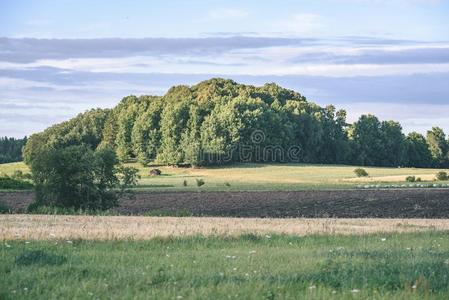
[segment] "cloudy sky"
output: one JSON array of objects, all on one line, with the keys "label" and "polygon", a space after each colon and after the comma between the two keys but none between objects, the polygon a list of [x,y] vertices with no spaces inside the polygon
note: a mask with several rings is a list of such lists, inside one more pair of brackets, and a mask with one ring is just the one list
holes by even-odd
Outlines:
[{"label": "cloudy sky", "polygon": [[331,104],[347,109],[350,121],[356,120],[362,113],[374,113],[382,119],[393,119],[401,122],[406,132],[418,131],[423,133],[433,126],[441,126],[449,133],[449,0],[336,0],[308,1],[292,0],[236,1],[176,0],[154,1],[67,0],[15,1],[0,0],[0,135],[18,137],[42,130],[53,123],[65,120],[89,108],[115,106],[124,95],[164,94],[171,85],[192,84],[211,77],[231,78],[239,82],[260,85],[266,82],[274,82],[300,92],[311,101],[324,105]]}]

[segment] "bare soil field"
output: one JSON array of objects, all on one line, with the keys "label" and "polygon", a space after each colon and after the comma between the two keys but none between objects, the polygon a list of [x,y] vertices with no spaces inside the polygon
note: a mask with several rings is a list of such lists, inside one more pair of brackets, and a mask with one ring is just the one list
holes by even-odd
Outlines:
[{"label": "bare soil field", "polygon": [[260,235],[279,234],[308,235],[315,234],[361,234],[399,232],[414,232],[426,230],[449,230],[449,220],[401,219],[320,219],[292,218],[288,219],[270,218],[243,218],[179,217],[150,217],[128,216],[73,216],[51,215],[0,215],[0,240],[35,240],[70,239],[107,240],[129,239],[142,240],[158,237],[202,235],[207,236],[235,236],[247,233]]},{"label": "bare soil field", "polygon": [[[175,214],[181,212],[196,216],[258,217],[304,217],[313,218],[324,217],[347,218],[449,218],[449,189],[389,189],[387,190],[332,190],[281,192],[136,192],[131,199],[122,199],[120,207],[116,209],[119,214],[133,215],[152,214]],[[23,212],[26,207],[33,197],[33,192],[2,192],[0,196],[0,201],[4,202],[15,212]]]}]

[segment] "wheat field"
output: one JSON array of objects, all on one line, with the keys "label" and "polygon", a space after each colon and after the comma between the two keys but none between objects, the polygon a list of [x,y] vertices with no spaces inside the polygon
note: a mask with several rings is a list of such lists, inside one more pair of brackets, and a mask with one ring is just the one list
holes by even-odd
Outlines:
[{"label": "wheat field", "polygon": [[432,219],[307,219],[303,218],[287,219],[252,218],[222,218],[190,217],[142,217],[120,216],[74,216],[52,215],[1,215],[0,220],[0,240],[13,240],[17,239],[26,240],[73,239],[100,240],[118,240],[122,239],[143,240],[159,237],[200,235],[207,236],[235,236],[248,233],[261,235],[272,234],[304,235],[321,234],[354,234],[358,235],[384,232],[388,233],[397,232],[414,232],[428,230],[449,230],[449,220]]}]

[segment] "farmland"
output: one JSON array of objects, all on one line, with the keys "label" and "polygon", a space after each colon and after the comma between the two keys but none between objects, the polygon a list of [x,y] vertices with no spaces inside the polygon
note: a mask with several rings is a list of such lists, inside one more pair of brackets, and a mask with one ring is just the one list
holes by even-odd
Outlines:
[{"label": "farmland", "polygon": [[[1,216],[3,241],[0,248],[1,298],[46,299],[76,298],[81,299],[101,298],[124,299],[265,299],[330,298],[419,299],[424,298],[445,299],[449,291],[447,281],[449,274],[449,241],[447,231],[436,231],[447,229],[448,221],[414,220],[326,220],[198,219],[109,217]],[[92,231],[95,239],[90,239]]]},{"label": "farmland", "polygon": [[[321,189],[340,189],[355,188],[361,186],[379,184],[383,185],[404,184],[407,176],[413,176],[420,177],[425,184],[446,183],[435,181],[435,174],[442,169],[402,168],[365,167],[370,176],[361,178],[356,177],[354,173],[356,166],[334,165],[282,164],[237,164],[221,167],[195,168],[183,168],[150,166],[144,167],[137,163],[128,163],[127,165],[137,168],[141,177],[137,189],[142,190],[165,191],[198,191],[199,189],[196,184],[196,179],[203,179],[205,183],[200,190],[207,191],[287,191]],[[15,170],[28,171],[27,165],[21,163],[12,163],[8,164],[0,164],[0,173],[11,175]],[[159,176],[150,176],[150,170],[154,168],[159,168],[163,173]]]}]

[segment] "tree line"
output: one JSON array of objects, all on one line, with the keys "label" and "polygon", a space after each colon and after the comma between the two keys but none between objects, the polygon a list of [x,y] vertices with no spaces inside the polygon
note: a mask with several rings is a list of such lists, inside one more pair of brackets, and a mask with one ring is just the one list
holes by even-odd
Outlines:
[{"label": "tree line", "polygon": [[0,137],[0,163],[2,163],[17,162],[22,160],[22,149],[24,145],[25,145],[27,141],[27,137],[25,137],[21,139],[12,138],[8,137]]},{"label": "tree line", "polygon": [[[61,148],[78,145],[86,145],[93,150],[106,148],[114,150],[121,161],[133,159],[145,164],[153,162],[166,165],[187,164],[197,165],[218,164],[225,162],[260,161],[261,157],[256,155],[261,149],[274,146],[277,154],[269,157],[269,161],[277,161],[332,164],[349,164],[369,166],[406,167],[449,167],[449,142],[441,128],[435,127],[428,131],[426,136],[415,132],[405,135],[400,124],[394,121],[380,121],[375,115],[362,115],[354,124],[347,124],[345,110],[338,110],[332,105],[322,107],[309,101],[301,94],[272,83],[259,87],[239,84],[231,80],[214,78],[190,87],[183,85],[170,88],[164,96],[127,96],[114,109],[94,109],[81,114],[70,120],[50,127],[41,133],[33,134],[27,142],[23,153],[25,162],[29,163],[41,152],[50,148]],[[300,150],[294,159],[283,153],[293,148]],[[253,135],[255,131],[263,133],[262,139],[255,141]],[[250,155],[241,156],[242,150],[246,150]]]}]

